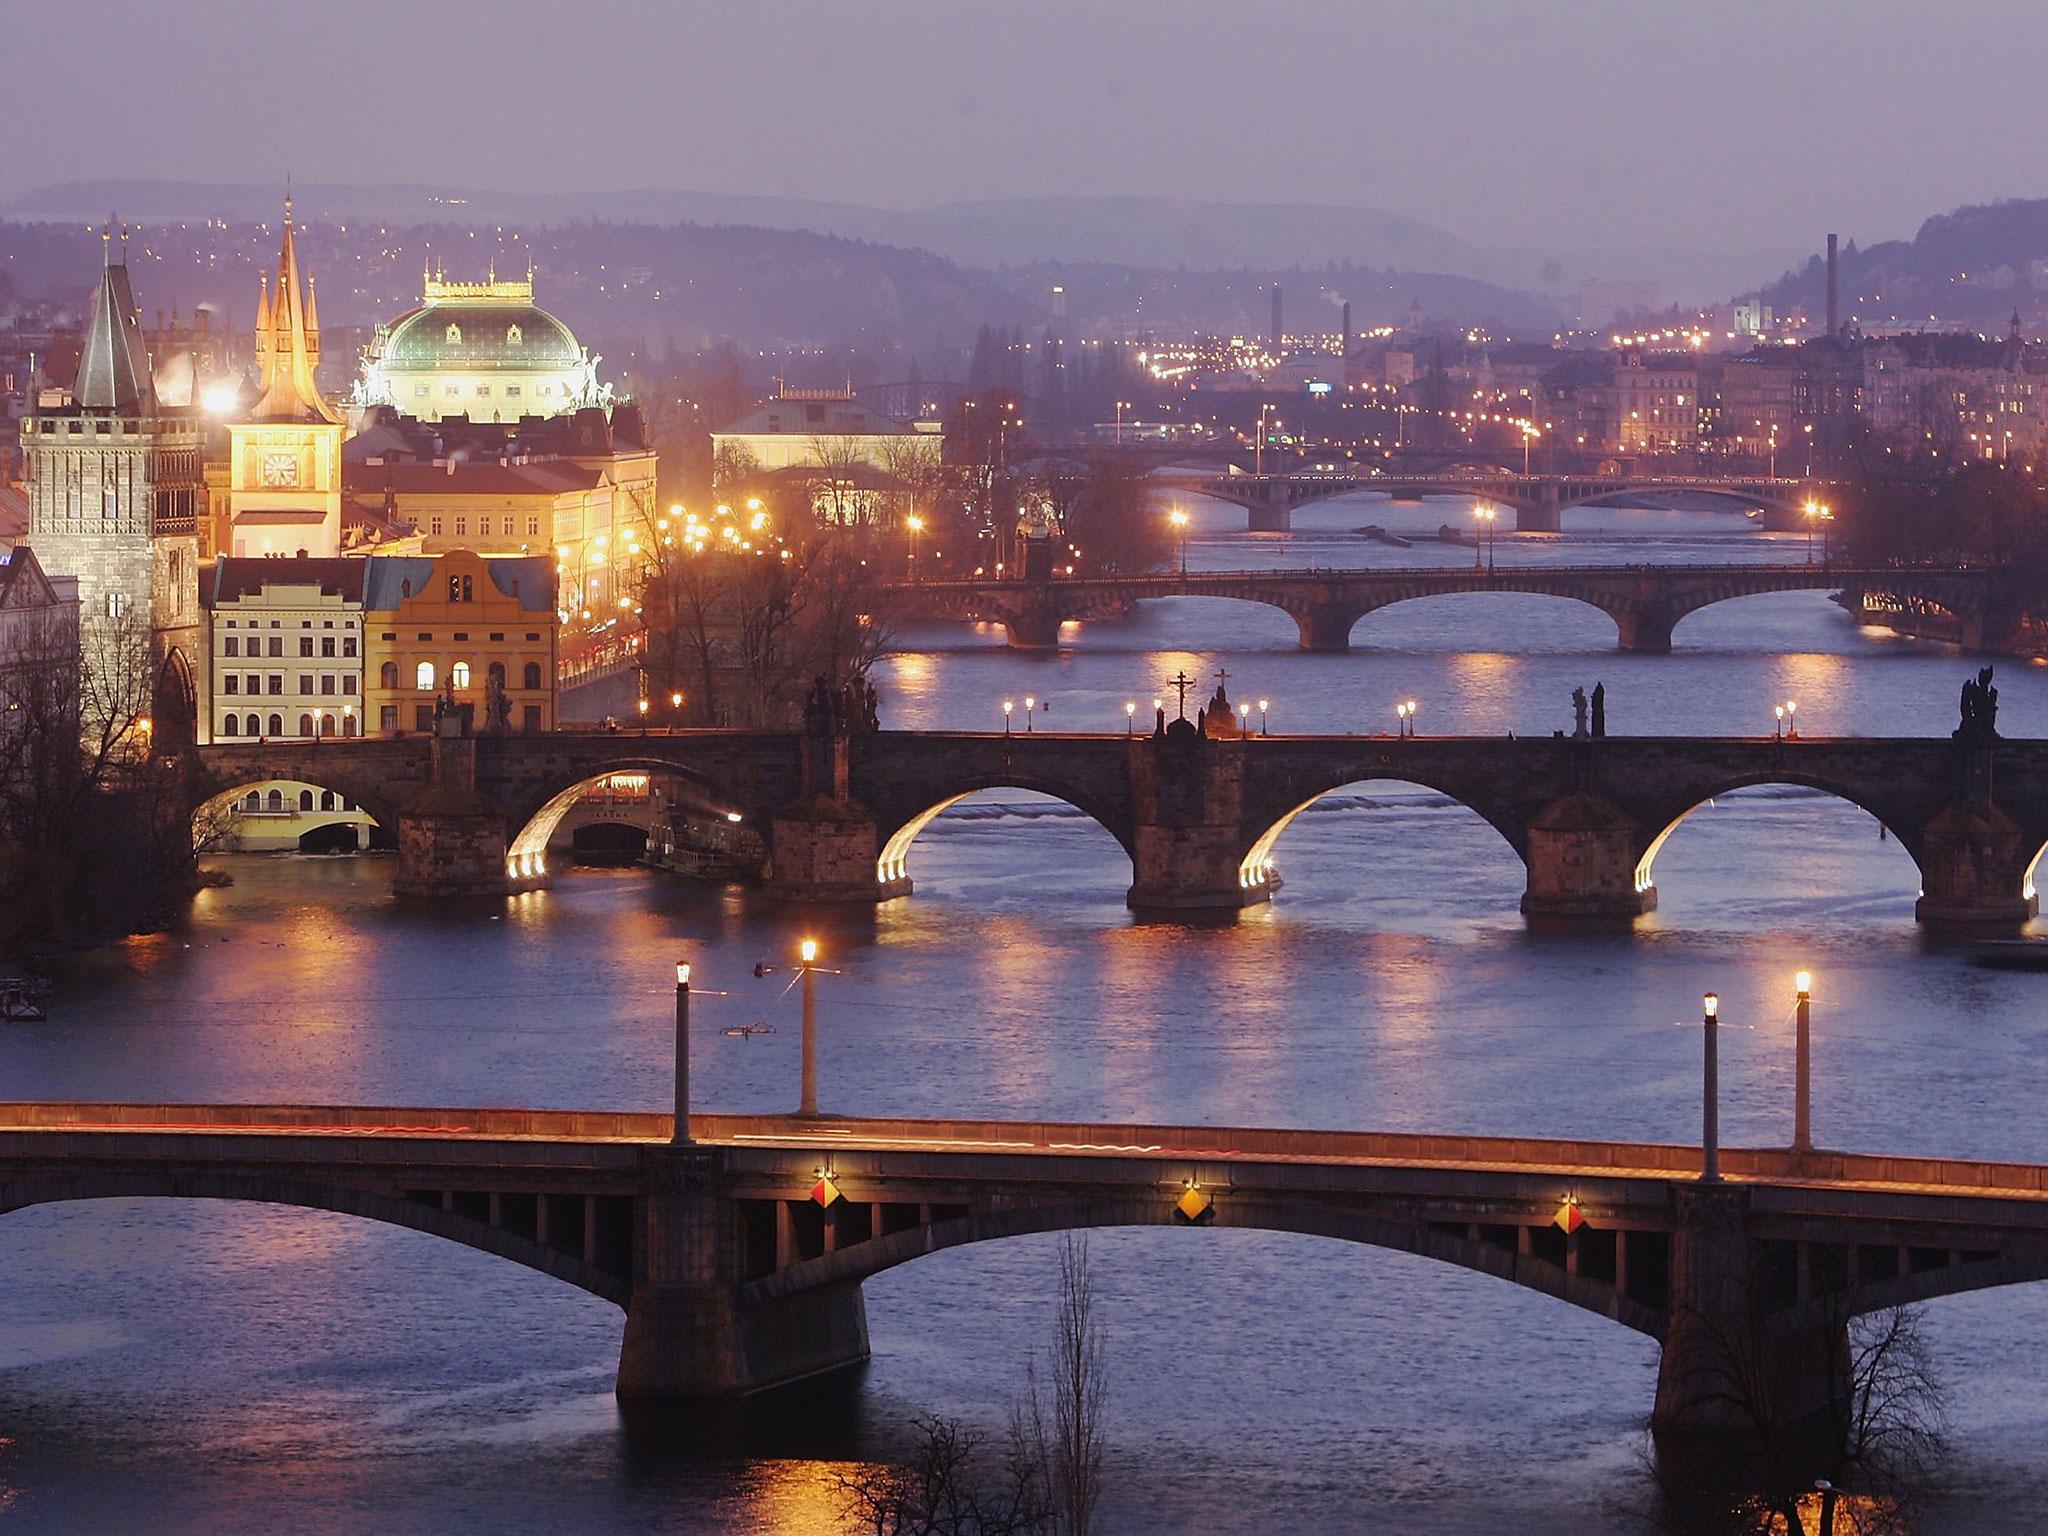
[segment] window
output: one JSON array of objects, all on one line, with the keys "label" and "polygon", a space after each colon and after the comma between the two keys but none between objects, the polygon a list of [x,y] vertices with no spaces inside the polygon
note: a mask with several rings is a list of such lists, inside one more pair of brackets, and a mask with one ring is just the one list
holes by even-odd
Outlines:
[{"label": "window", "polygon": [[488,638],[493,642],[501,642],[505,639],[505,635],[501,632],[491,632]]},{"label": "window", "polygon": [[393,661],[386,661],[381,665],[379,677],[380,687],[387,690],[396,690],[399,685],[398,678],[398,664]]},{"label": "window", "polygon": [[523,671],[523,687],[527,690],[537,690],[541,688],[541,665],[537,662],[530,661],[525,664]]},{"label": "window", "polygon": [[334,675],[330,673],[321,674],[319,692],[323,695],[333,695],[336,691],[336,680]]},{"label": "window", "polygon": [[323,713],[319,720],[319,733],[323,736],[332,736],[336,734],[336,718],[331,714]]},{"label": "window", "polygon": [[333,658],[336,654],[336,648],[335,637],[330,635],[321,637],[320,655],[324,658]]},{"label": "window", "polygon": [[336,797],[332,791],[322,791],[320,798],[320,809],[330,811],[337,808]]},{"label": "window", "polygon": [[396,733],[399,728],[398,723],[398,706],[386,704],[380,707],[379,731],[383,732]]},{"label": "window", "polygon": [[227,736],[235,736],[239,734],[237,717],[230,712],[224,717],[223,726],[223,734]]},{"label": "window", "polygon": [[444,334],[445,341],[450,344],[459,344],[463,338],[459,324],[452,322],[447,325]]},{"label": "window", "polygon": [[356,692],[356,679],[353,673],[345,673],[342,677],[342,694],[353,696]]},{"label": "window", "polygon": [[529,704],[523,707],[522,730],[526,732],[538,732],[541,728],[541,708],[537,705]]},{"label": "window", "polygon": [[443,520],[441,516],[435,515],[430,518],[430,533],[437,536],[443,534]]},{"label": "window", "polygon": [[478,398],[488,398],[491,394],[491,386],[481,384],[476,387],[475,393]]},{"label": "window", "polygon": [[351,711],[344,714],[342,735],[353,738],[357,733],[357,721],[355,715]]},{"label": "window", "polygon": [[466,537],[468,532],[466,515],[457,515],[454,520],[454,526],[455,535],[459,537]]},{"label": "window", "polygon": [[487,673],[487,684],[501,691],[505,688],[507,680],[506,668],[502,662],[494,661],[488,664]]},{"label": "window", "polygon": [[425,384],[416,385],[415,392],[415,398],[426,398],[429,394],[429,387]]},{"label": "window", "polygon": [[357,638],[352,635],[343,636],[341,653],[344,658],[353,658],[357,656]]},{"label": "window", "polygon": [[458,398],[460,395],[460,389],[459,385],[453,384],[449,384],[444,387],[444,396],[450,398]]},{"label": "window", "polygon": [[453,602],[469,602],[473,600],[473,576],[466,574],[448,576],[448,601]]},{"label": "window", "polygon": [[265,798],[265,806],[268,811],[275,813],[282,812],[284,808],[283,794],[280,789],[274,788],[269,790]]},{"label": "window", "polygon": [[284,678],[282,673],[268,675],[268,694],[273,695],[282,695]]},{"label": "window", "polygon": [[109,592],[106,596],[106,609],[108,618],[119,620],[123,615],[127,606],[127,594],[119,592]]},{"label": "window", "polygon": [[[260,737],[263,733],[263,724],[261,718],[253,713],[246,717],[245,734],[251,737]],[[277,717],[272,717],[274,721]]]},{"label": "window", "polygon": [[421,691],[432,691],[435,685],[435,669],[432,661],[422,661],[417,664],[415,687]]},{"label": "window", "polygon": [[269,637],[268,644],[268,656],[280,659],[283,655],[283,646],[282,637],[274,635]]},{"label": "window", "polygon": [[529,538],[537,537],[539,533],[539,518],[535,515],[529,515],[527,519],[526,533]]},{"label": "window", "polygon": [[[516,323],[507,326],[506,339],[508,345],[516,346],[523,344],[523,328]],[[516,393],[516,386],[509,392]]]},{"label": "window", "polygon": [[303,695],[310,695],[314,691],[312,674],[301,674],[298,679],[298,694]]},{"label": "window", "polygon": [[311,737],[314,733],[314,724],[313,717],[309,714],[303,714],[299,717],[298,734],[303,737]]},{"label": "window", "polygon": [[283,718],[281,714],[273,713],[268,716],[268,735],[280,737],[284,734],[283,729]]},{"label": "window", "polygon": [[310,635],[302,635],[299,641],[299,655],[303,658],[311,658],[314,654],[314,638]]},{"label": "window", "polygon": [[450,669],[450,686],[454,691],[467,691],[471,684],[471,669],[469,663],[457,660]]},{"label": "window", "polygon": [[312,811],[315,807],[315,798],[314,791],[310,789],[302,789],[298,796],[298,808],[302,811]]},{"label": "window", "polygon": [[239,641],[237,637],[231,635],[225,638],[223,655],[227,657],[237,657],[239,653]]},{"label": "window", "polygon": [[508,397],[517,398],[522,395],[522,386],[514,384],[506,386],[505,392]]},{"label": "window", "polygon": [[419,705],[415,709],[415,730],[424,733],[430,733],[433,728],[433,711],[431,706]]},{"label": "window", "polygon": [[238,693],[238,676],[232,673],[223,675],[223,692],[228,695],[234,695]]}]

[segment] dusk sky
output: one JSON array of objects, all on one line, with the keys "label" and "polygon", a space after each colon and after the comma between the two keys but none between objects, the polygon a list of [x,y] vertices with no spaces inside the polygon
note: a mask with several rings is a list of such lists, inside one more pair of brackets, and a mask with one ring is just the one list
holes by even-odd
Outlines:
[{"label": "dusk sky", "polygon": [[814,197],[899,206],[986,196],[1138,193],[1236,201],[1310,201],[1382,208],[1431,221],[1479,244],[1813,246],[1828,227],[1865,241],[1902,235],[1960,202],[2047,194],[2048,101],[2023,78],[2040,13],[2025,3],[1610,3],[1221,3],[1217,0],[1056,0],[1052,3],[648,4],[617,0],[451,7],[368,0],[319,8],[252,0],[115,4],[11,6],[8,25],[16,148],[0,172],[0,194],[69,179],[160,177],[210,181],[446,182],[478,187],[614,190],[647,186]]}]

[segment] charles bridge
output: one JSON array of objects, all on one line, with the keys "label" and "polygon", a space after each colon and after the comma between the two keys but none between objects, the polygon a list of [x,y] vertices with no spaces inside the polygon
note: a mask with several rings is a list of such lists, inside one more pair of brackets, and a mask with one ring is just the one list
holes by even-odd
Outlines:
[{"label": "charles bridge", "polygon": [[1295,620],[1304,650],[1330,652],[1348,651],[1352,627],[1365,615],[1396,603],[1457,593],[1518,593],[1566,598],[1597,608],[1614,621],[1623,651],[1669,652],[1674,627],[1683,617],[1709,605],[1750,595],[1801,590],[1841,591],[1859,607],[1867,600],[1879,608],[1935,617],[1969,648],[1997,650],[2013,631],[2021,612],[1995,572],[1927,567],[1843,567],[1751,564],[1708,566],[1535,566],[1190,572],[1013,580],[978,579],[902,582],[889,587],[891,612],[900,619],[1001,623],[1013,648],[1055,649],[1066,621],[1122,616],[1138,601],[1171,597],[1206,597],[1251,602],[1279,608]]},{"label": "charles bridge", "polygon": [[1368,1244],[1453,1264],[1558,1298],[1660,1341],[1654,1424],[1666,1441],[1709,1440],[1745,1408],[1730,1390],[1763,1367],[1777,1413],[1812,1407],[1841,1386],[1848,1319],[1884,1307],[2048,1277],[2048,1167],[1819,1151],[1724,1149],[1713,1179],[1697,1146],[1201,1127],[692,1114],[681,1142],[671,1114],[481,1109],[0,1103],[0,1214],[53,1202],[144,1197],[254,1201],[337,1212],[425,1232],[541,1271],[625,1309],[617,1388],[623,1398],[729,1398],[855,1364],[868,1357],[865,1278],[959,1245],[1064,1229],[1164,1226],[1263,1229]]},{"label": "charles bridge", "polygon": [[336,790],[397,834],[401,895],[499,895],[545,883],[548,838],[576,800],[617,773],[671,774],[766,846],[768,891],[803,902],[878,902],[911,892],[911,849],[920,830],[961,796],[998,787],[1040,792],[1070,803],[1105,828],[1132,860],[1131,907],[1167,915],[1233,909],[1270,899],[1280,884],[1273,846],[1294,816],[1328,792],[1362,781],[1396,780],[1432,789],[1473,810],[1500,833],[1527,868],[1520,909],[1533,918],[1625,922],[1655,906],[1654,859],[1688,813],[1719,795],[1758,784],[1801,786],[1840,797],[1874,816],[1916,861],[1923,879],[1916,915],[1929,923],[1983,930],[2016,929],[2035,912],[2034,865],[2048,838],[2048,741],[1932,738],[1532,738],[1242,735],[1161,717],[1150,731],[1110,734],[844,731],[822,720],[802,731],[561,732],[531,735],[469,735],[451,714],[436,734],[406,738],[222,743],[187,750],[175,764],[199,820],[252,784],[276,778]]},{"label": "charles bridge", "polygon": [[1480,499],[1514,511],[1518,532],[1560,532],[1565,511],[1622,497],[1677,492],[1726,497],[1759,509],[1764,526],[1776,532],[1802,529],[1805,504],[1817,495],[1825,499],[1828,487],[1819,482],[1789,477],[1516,474],[1508,471],[1450,470],[1436,474],[1306,469],[1272,474],[1162,472],[1154,476],[1155,484],[1183,489],[1245,507],[1253,532],[1287,532],[1293,510],[1330,498],[1362,492],[1382,492],[1398,498],[1450,495]]}]

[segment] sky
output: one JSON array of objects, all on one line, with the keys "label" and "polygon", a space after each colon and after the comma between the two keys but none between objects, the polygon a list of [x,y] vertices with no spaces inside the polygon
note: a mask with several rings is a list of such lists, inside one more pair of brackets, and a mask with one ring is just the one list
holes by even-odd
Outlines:
[{"label": "sky", "polygon": [[1303,201],[1380,208],[1434,223],[1476,244],[1581,248],[1598,244],[1813,249],[1826,228],[1863,241],[1910,236],[1922,219],[1964,202],[2048,194],[2048,96],[2030,78],[2044,18],[2022,0],[1524,0],[723,0],[489,0],[480,4],[250,0],[1,0],[13,152],[0,161],[0,197],[63,180],[150,177],[211,181],[441,182],[489,188],[622,190],[647,186],[808,197],[902,207],[991,196],[1147,194],[1242,202]]}]

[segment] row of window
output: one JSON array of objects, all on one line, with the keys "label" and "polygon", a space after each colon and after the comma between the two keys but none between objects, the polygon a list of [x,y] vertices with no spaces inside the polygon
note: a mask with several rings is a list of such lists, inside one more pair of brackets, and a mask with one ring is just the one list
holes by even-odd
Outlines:
[{"label": "row of window", "polygon": [[[284,693],[284,673],[269,674],[265,688],[265,675],[225,673],[221,678],[221,694],[229,696],[245,693],[250,696],[264,695],[278,696]],[[304,673],[299,676],[297,692],[301,695],[321,694],[354,696],[357,692],[357,679],[354,673],[341,674],[338,688],[335,673],[320,674],[316,690],[314,674]]]},{"label": "row of window", "polygon": [[[270,737],[281,738],[285,736],[283,716],[274,712],[266,717],[251,713],[241,717],[229,712],[222,717],[221,735],[225,737],[244,736],[254,738]],[[358,721],[350,711],[339,718],[329,713],[299,715],[296,735],[301,737],[336,736],[355,737],[358,733]]]},{"label": "row of window", "polygon": [[[505,537],[517,537],[517,518],[509,513],[499,518],[497,531]],[[494,535],[493,518],[488,514],[480,514],[476,519],[478,536],[487,537]],[[469,529],[468,515],[455,515],[452,519],[454,536],[467,538]],[[525,536],[531,540],[540,536],[540,519],[538,515],[528,515],[525,519]],[[445,519],[440,515],[431,515],[429,519],[429,533],[436,536],[443,535]]]},{"label": "row of window", "polygon": [[[251,789],[238,805],[241,810],[250,813],[268,812],[272,814],[282,813],[288,808],[284,792],[278,788],[272,788],[267,792]],[[358,808],[331,790],[318,792],[317,809],[325,811],[353,811]],[[297,792],[296,807],[301,812],[316,810],[316,794],[312,789],[302,789]],[[310,723],[309,717],[302,717],[303,722]]]},{"label": "row of window", "polygon": [[[448,383],[443,386],[443,396],[449,398],[460,398],[464,392],[460,383]],[[522,398],[523,386],[515,384],[503,385],[503,395],[508,398]],[[479,384],[472,389],[476,398],[490,398],[493,393],[493,385]],[[552,397],[555,385],[544,383],[537,386],[536,394],[542,397]],[[415,385],[415,398],[426,398],[430,397],[430,386],[423,383]]]},{"label": "row of window", "polygon": [[[318,657],[334,659],[337,655],[336,636],[324,635],[319,638]],[[357,638],[352,635],[340,636],[339,657],[352,658],[357,657]],[[228,635],[222,639],[222,656],[235,657],[244,654],[240,649],[240,637]],[[303,658],[315,657],[315,636],[300,635],[297,654]],[[284,655],[282,635],[268,636],[268,656],[280,658]],[[252,635],[248,638],[247,656],[253,658],[265,654],[261,648],[263,637]]]},{"label": "row of window", "polygon": [[[251,618],[242,627],[257,629],[265,627],[264,621]],[[236,629],[238,621],[232,617],[223,620],[225,628]],[[356,620],[347,618],[341,627],[351,630],[356,629]],[[271,618],[266,626],[271,629],[281,628],[281,620]],[[333,629],[336,622],[330,618],[322,621],[321,628],[326,629]],[[312,620],[303,618],[298,625],[302,629],[312,629]]]},{"label": "row of window", "polygon": [[[472,667],[468,661],[456,661],[448,669],[448,683],[451,690],[462,693],[472,687]],[[420,661],[415,668],[415,687],[421,691],[432,691],[436,686],[436,667],[432,661]],[[522,669],[522,689],[536,691],[542,688],[543,671],[540,662],[528,661]],[[387,691],[395,691],[400,685],[400,670],[397,662],[387,661],[380,668],[380,686]],[[487,667],[487,683],[503,690],[507,685],[507,672],[504,662],[492,661]]]}]

